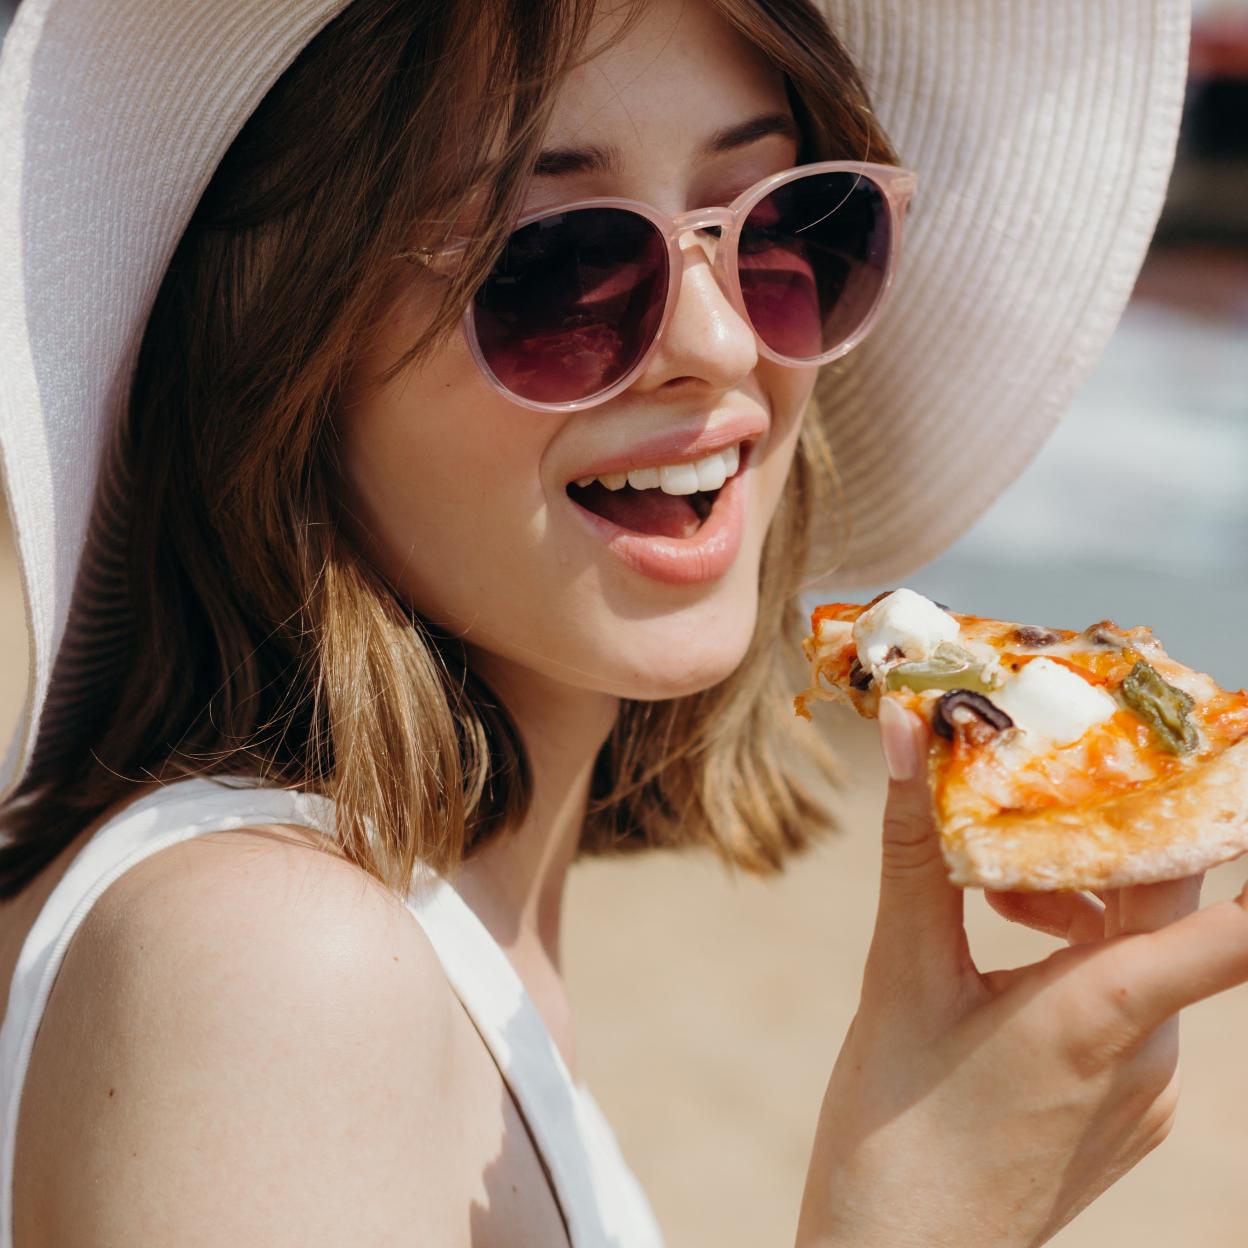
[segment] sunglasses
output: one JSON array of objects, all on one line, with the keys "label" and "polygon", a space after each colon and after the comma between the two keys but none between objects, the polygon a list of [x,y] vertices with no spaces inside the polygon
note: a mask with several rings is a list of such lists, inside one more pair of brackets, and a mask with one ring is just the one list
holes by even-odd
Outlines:
[{"label": "sunglasses", "polygon": [[[753,329],[761,355],[781,365],[807,367],[838,359],[861,341],[877,319],[893,280],[905,210],[918,181],[914,172],[887,165],[837,160],[806,165],[773,174],[741,193],[729,206],[696,209],[672,218],[641,202],[618,198],[587,199],[520,217],[489,275],[476,291],[464,312],[463,327],[472,355],[487,380],[512,402],[539,411],[572,411],[602,403],[627,388],[645,368],[674,313],[683,267],[679,237],[693,230],[713,240],[713,271],[729,302]],[[402,255],[438,270],[454,262],[466,243],[436,250],[416,249]]]}]

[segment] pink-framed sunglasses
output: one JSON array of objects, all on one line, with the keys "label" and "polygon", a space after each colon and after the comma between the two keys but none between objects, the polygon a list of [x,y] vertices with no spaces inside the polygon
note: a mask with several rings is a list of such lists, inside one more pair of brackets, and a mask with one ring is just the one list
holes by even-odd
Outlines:
[{"label": "pink-framed sunglasses", "polygon": [[[754,331],[761,355],[782,365],[808,367],[840,358],[862,340],[878,317],[894,278],[905,210],[918,182],[916,173],[893,166],[851,161],[806,164],[769,176],[740,194],[729,206],[696,209],[671,217],[644,203],[622,198],[592,198],[521,216],[494,267],[464,310],[463,329],[474,359],[488,381],[512,402],[540,411],[574,411],[602,403],[627,388],[644,369],[672,319],[683,271],[679,238],[690,230],[714,237],[713,271],[728,300]],[[438,270],[455,262],[465,245],[461,242],[435,251],[419,249],[402,254]]]}]

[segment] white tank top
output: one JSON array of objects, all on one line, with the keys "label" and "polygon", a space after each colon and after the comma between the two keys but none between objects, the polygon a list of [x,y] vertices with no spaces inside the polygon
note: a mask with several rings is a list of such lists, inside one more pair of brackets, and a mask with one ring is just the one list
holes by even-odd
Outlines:
[{"label": "white tank top", "polygon": [[[643,1191],[621,1155],[613,1133],[587,1088],[574,1080],[513,966],[468,905],[445,880],[428,872],[414,885],[406,904],[431,941],[449,981],[484,1040],[526,1120],[547,1169],[574,1248],[661,1248],[662,1237]],[[250,777],[180,780],[139,798],[97,830],[76,856],[46,901],[20,950],[0,1039],[0,1248],[12,1248],[12,1177],[20,1095],[39,1022],[69,943],[96,899],[130,867],[166,847],[208,832],[265,824],[295,824],[333,833],[333,805],[328,799],[294,790],[261,787]]]}]

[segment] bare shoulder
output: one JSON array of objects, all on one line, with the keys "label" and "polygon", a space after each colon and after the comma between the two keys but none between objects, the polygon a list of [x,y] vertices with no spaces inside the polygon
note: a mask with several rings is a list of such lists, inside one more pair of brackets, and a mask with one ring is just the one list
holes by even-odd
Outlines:
[{"label": "bare shoulder", "polygon": [[19,1245],[155,1243],[389,1244],[403,1224],[429,1227],[428,1243],[460,1242],[449,1226],[438,1236],[438,1199],[460,1161],[438,1139],[454,1132],[464,1019],[428,939],[401,902],[362,871],[294,830],[260,828],[208,834],[160,852],[123,875],[98,900],[71,944],[43,1019],[23,1097],[17,1169]]}]

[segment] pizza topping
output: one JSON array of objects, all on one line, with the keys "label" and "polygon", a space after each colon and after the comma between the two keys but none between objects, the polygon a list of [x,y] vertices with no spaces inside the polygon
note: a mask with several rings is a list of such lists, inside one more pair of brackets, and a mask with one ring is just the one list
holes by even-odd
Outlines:
[{"label": "pizza topping", "polygon": [[1162,747],[1174,754],[1187,754],[1199,747],[1199,735],[1189,716],[1195,702],[1189,694],[1164,680],[1156,670],[1146,662],[1138,661],[1120,687],[1122,696],[1129,706],[1148,722]]},{"label": "pizza topping", "polygon": [[1025,625],[1017,627],[1014,631],[1013,638],[1014,643],[1030,648],[1043,648],[1057,644],[1061,639],[1059,634],[1050,629]]},{"label": "pizza topping", "polygon": [[885,678],[885,686],[892,691],[907,689],[914,691],[963,689],[986,693],[994,687],[993,674],[987,670],[989,664],[979,661],[961,646],[942,641],[931,656],[925,659],[900,663],[890,669]]},{"label": "pizza topping", "polygon": [[1121,648],[1123,640],[1113,622],[1109,620],[1104,620],[1090,626],[1084,630],[1083,636],[1091,645],[1115,648]]},{"label": "pizza topping", "polygon": [[1073,743],[1093,726],[1108,719],[1119,710],[1118,704],[1108,693],[1096,687],[1070,668],[1047,658],[1037,658],[1030,661],[995,695],[997,704],[1009,714],[1015,723],[1033,737],[1037,748],[1051,743],[1059,747]]},{"label": "pizza topping", "polygon": [[894,648],[900,652],[896,657],[912,660],[922,660],[931,656],[942,642],[956,642],[960,635],[959,623],[927,598],[903,587],[882,598],[858,618],[853,627],[858,659],[864,667],[878,670],[887,663]]},{"label": "pizza topping", "polygon": [[872,674],[868,669],[864,669],[859,661],[855,658],[849,670],[848,683],[852,688],[861,692],[865,692],[870,689],[873,679]]},{"label": "pizza topping", "polygon": [[1135,651],[1153,654],[1165,654],[1150,628],[1144,626],[1122,629],[1111,620],[1106,619],[1090,626],[1080,635],[1084,641],[1094,647],[1120,652]]},{"label": "pizza topping", "polygon": [[957,737],[979,746],[1006,729],[1014,727],[1014,720],[980,692],[960,687],[945,693],[937,702],[933,711],[932,729],[939,735],[948,738]]}]

